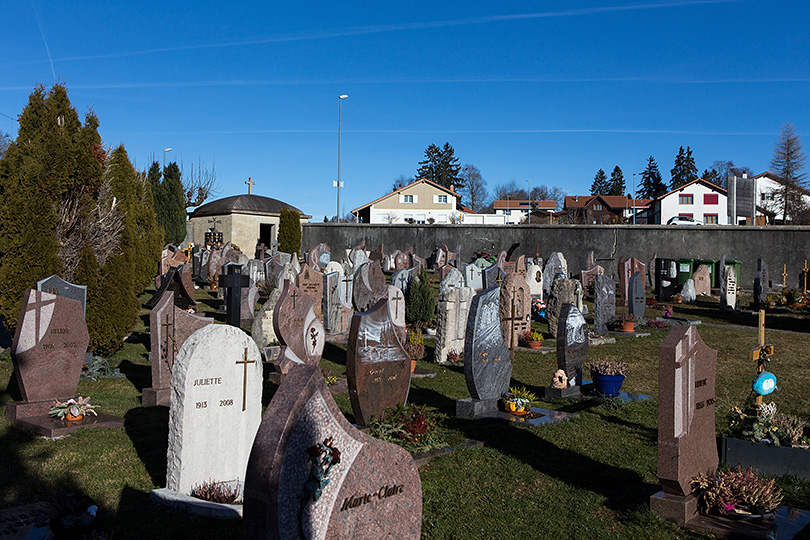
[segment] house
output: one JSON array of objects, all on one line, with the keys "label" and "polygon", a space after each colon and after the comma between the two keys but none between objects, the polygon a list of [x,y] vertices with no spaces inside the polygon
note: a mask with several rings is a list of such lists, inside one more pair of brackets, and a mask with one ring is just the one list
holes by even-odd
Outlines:
[{"label": "house", "polygon": [[641,212],[647,209],[651,199],[635,199],[623,196],[598,195],[580,196],[566,196],[563,210],[560,214],[562,220],[570,223],[593,224],[626,223],[634,221],[633,216],[636,216],[635,223],[647,223],[646,218],[642,217]]},{"label": "house", "polygon": [[537,219],[546,222],[548,215],[553,214],[556,210],[556,201],[550,200],[508,200],[497,200],[493,201],[493,210],[496,215],[503,215],[505,224],[518,224],[527,220],[530,212],[535,215],[539,213],[543,216]]},{"label": "house", "polygon": [[[784,215],[784,204],[785,182],[781,177],[769,171],[767,171],[751,178],[753,184],[752,189],[756,193],[757,215],[757,224],[765,224],[765,217],[768,222],[789,222],[793,220],[792,214],[801,214],[810,209],[810,190],[800,186],[794,186],[788,198],[789,206],[788,215]],[[742,214],[737,217],[747,216],[746,222],[750,220],[750,212]],[[737,178],[736,182],[743,182],[746,177],[742,179]],[[793,210],[789,210],[792,204]]]},{"label": "house", "polygon": [[652,200],[646,213],[649,224],[666,224],[669,219],[675,216],[684,216],[698,220],[708,225],[724,225],[729,223],[728,216],[727,191],[722,188],[703,179],[698,178]]},{"label": "house", "polygon": [[463,211],[458,210],[459,195],[451,188],[446,188],[426,179],[422,178],[351,211],[357,216],[359,223],[370,223],[374,224],[435,223],[440,224],[461,223]]}]

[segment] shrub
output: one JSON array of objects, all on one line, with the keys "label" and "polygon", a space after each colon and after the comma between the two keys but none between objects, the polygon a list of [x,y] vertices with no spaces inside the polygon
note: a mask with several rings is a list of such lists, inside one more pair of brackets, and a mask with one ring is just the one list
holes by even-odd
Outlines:
[{"label": "shrub", "polygon": [[607,376],[626,375],[628,371],[627,365],[623,362],[619,362],[604,358],[597,358],[592,361],[588,362],[586,367],[589,369],[592,374],[607,375]]},{"label": "shrub", "polygon": [[279,251],[291,254],[296,253],[300,253],[302,237],[301,230],[300,217],[299,213],[292,209],[286,208],[281,211],[278,237],[279,247]]},{"label": "shrub", "polygon": [[724,514],[771,512],[777,508],[783,497],[781,490],[775,486],[775,480],[762,478],[751,468],[743,471],[739,465],[736,470],[719,470],[714,474],[703,473],[694,478],[691,483],[693,491],[697,494],[702,512],[713,512]]}]

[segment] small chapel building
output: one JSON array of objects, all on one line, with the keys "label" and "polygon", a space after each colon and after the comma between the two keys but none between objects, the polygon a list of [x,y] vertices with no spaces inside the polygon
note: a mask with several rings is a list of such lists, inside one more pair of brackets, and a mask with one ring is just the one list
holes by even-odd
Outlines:
[{"label": "small chapel building", "polygon": [[306,223],[311,217],[293,206],[273,198],[252,194],[252,183],[248,180],[249,193],[218,199],[202,205],[189,214],[187,240],[191,240],[197,245],[204,245],[205,233],[213,226],[223,234],[223,242],[230,242],[238,247],[245,253],[252,254],[258,244],[262,243],[269,248],[276,243],[281,211],[286,208],[291,209],[299,214],[301,223]]}]

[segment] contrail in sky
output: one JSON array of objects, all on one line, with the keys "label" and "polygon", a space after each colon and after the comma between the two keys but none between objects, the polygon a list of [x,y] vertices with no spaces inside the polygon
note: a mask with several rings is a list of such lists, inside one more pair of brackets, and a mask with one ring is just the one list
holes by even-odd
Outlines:
[{"label": "contrail in sky", "polygon": [[620,6],[611,6],[544,12],[491,16],[439,21],[434,21],[355,27],[319,32],[284,35],[242,41],[170,47],[72,57],[59,58],[55,61],[71,61],[115,58],[160,53],[266,44],[364,35],[402,31],[450,27],[525,20],[556,18],[642,10],[713,4],[735,3],[743,0],[677,0],[651,4],[635,4]]},{"label": "contrail in sky", "polygon": [[45,37],[36,7],[33,0],[31,0],[31,5],[34,12],[35,18],[46,50],[52,73],[54,84],[56,83],[56,79],[53,61],[46,38]]},{"label": "contrail in sky", "polygon": [[[344,133],[367,134],[431,134],[435,135],[460,134],[586,134],[590,133],[619,134],[664,134],[706,136],[773,136],[777,133],[765,132],[717,132],[682,130],[614,129],[538,129],[494,130],[419,130],[397,129],[375,129],[343,130]],[[188,132],[161,132],[129,133],[133,135],[224,135],[277,134],[334,134],[334,129],[270,129],[266,130],[212,130]]]}]

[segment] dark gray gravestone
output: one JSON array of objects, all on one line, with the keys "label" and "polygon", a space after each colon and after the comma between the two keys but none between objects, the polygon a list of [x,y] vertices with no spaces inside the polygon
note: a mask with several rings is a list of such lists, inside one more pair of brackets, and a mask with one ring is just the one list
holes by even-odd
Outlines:
[{"label": "dark gray gravestone", "polygon": [[546,313],[549,329],[549,333],[556,338],[558,329],[558,322],[561,316],[562,308],[565,304],[569,303],[574,304],[576,301],[576,287],[575,280],[561,278],[554,281],[548,299]]},{"label": "dark gray gravestone", "polygon": [[414,276],[409,269],[401,269],[396,271],[391,275],[390,284],[400,289],[407,299],[408,293]]},{"label": "dark gray gravestone", "polygon": [[555,276],[558,273],[562,273],[567,279],[568,275],[567,261],[561,252],[553,252],[546,263],[543,276],[543,281],[544,293],[546,294],[550,293]]},{"label": "dark gray gravestone", "polygon": [[544,388],[546,398],[557,398],[568,397],[580,394],[582,381],[582,367],[585,363],[589,344],[587,324],[582,314],[574,304],[566,303],[562,308],[559,321],[557,335],[557,359],[558,369],[564,371],[568,379],[568,387],[561,389],[550,387]]},{"label": "dark gray gravestone", "polygon": [[66,281],[55,274],[36,283],[36,291],[45,292],[59,296],[76,300],[81,303],[83,313],[86,314],[86,303],[87,287],[82,285],[76,285]]},{"label": "dark gray gravestone", "polygon": [[503,339],[500,326],[500,287],[491,287],[473,297],[467,322],[464,350],[464,370],[466,383],[472,399],[457,400],[456,411],[458,416],[467,417],[494,416],[497,412],[497,401],[508,388],[511,379],[512,367],[509,351]]},{"label": "dark gray gravestone", "polygon": [[608,329],[607,324],[615,319],[615,282],[609,277],[602,274],[595,275],[594,290],[594,332],[599,335],[607,334]]},{"label": "dark gray gravestone", "polygon": [[160,283],[155,294],[145,303],[145,307],[151,310],[156,306],[163,296],[166,291],[171,291],[174,296],[174,302],[177,307],[181,309],[188,309],[191,305],[196,305],[191,292],[187,289],[188,284],[183,284],[183,272],[186,267],[184,264],[179,266],[170,267],[166,273],[160,277]]},{"label": "dark gray gravestone", "polygon": [[754,282],[754,302],[756,306],[763,306],[767,304],[767,296],[769,291],[770,281],[767,265],[763,259],[759,258],[757,261],[757,269]]},{"label": "dark gray gravestone", "polygon": [[248,275],[243,274],[243,269],[241,265],[234,263],[228,263],[222,266],[226,274],[221,275],[219,281],[219,285],[225,292],[226,323],[239,328],[241,323],[242,288],[250,286],[250,280]]},{"label": "dark gray gravestone", "polygon": [[644,287],[644,278],[642,273],[637,271],[630,277],[628,285],[629,304],[628,309],[630,313],[635,315],[637,321],[641,321],[643,319],[646,305],[646,297]]},{"label": "dark gray gravestone", "polygon": [[656,272],[655,292],[657,300],[662,301],[669,301],[674,294],[677,283],[677,264],[675,259],[656,258]]},{"label": "dark gray gravestone", "polygon": [[493,264],[488,267],[483,269],[482,273],[483,281],[483,288],[490,288],[494,286],[499,286],[505,276],[501,268],[497,264]]},{"label": "dark gray gravestone", "polygon": [[207,282],[209,273],[209,261],[212,253],[208,250],[203,249],[201,252],[200,261],[200,267],[198,273],[197,279],[200,281]]},{"label": "dark gray gravestone", "polygon": [[202,248],[195,245],[191,251],[191,262],[192,278],[196,280],[200,278],[201,263],[202,253]]}]

